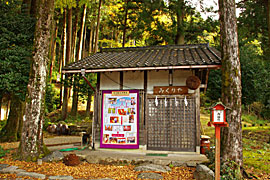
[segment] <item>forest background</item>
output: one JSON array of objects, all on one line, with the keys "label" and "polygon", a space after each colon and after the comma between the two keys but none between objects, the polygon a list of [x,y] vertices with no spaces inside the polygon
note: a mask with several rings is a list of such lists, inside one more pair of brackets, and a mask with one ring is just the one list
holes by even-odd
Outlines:
[{"label": "forest background", "polygon": [[[196,8],[197,4],[193,4],[187,1],[175,0],[166,1],[158,0],[116,0],[112,1],[56,0],[55,4],[53,24],[51,31],[49,61],[45,102],[46,114],[62,108],[61,116],[55,121],[65,121],[78,118],[78,103],[86,103],[86,116],[90,116],[90,107],[93,93],[80,76],[74,76],[64,77],[61,72],[62,67],[69,63],[77,61],[87,56],[97,52],[99,48],[146,46],[158,45],[206,43],[220,50],[220,28],[218,20],[210,16],[202,18],[202,13],[218,13],[212,8],[205,8],[203,0],[199,1],[200,13]],[[35,26],[35,18],[37,7],[34,0],[12,1],[0,0],[0,12],[2,16],[0,23],[0,106],[10,110],[6,121],[2,121],[1,140],[17,141],[20,136],[22,118],[32,57]],[[239,45],[242,76],[242,111],[256,116],[264,122],[269,122],[270,116],[270,93],[269,89],[270,83],[270,64],[269,60],[270,50],[270,35],[269,0],[244,0],[237,3],[240,12],[237,20],[238,24]],[[202,93],[201,106],[206,107],[221,98],[221,70],[210,71],[207,91]],[[91,83],[95,85],[96,77],[92,74],[87,77]],[[72,100],[72,108],[68,111],[68,99]],[[48,118],[44,127],[50,122]]]}]

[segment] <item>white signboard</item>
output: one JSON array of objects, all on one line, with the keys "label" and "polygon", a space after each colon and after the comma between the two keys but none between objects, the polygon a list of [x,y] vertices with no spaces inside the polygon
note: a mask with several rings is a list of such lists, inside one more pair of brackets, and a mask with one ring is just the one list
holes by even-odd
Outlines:
[{"label": "white signboard", "polygon": [[224,110],[214,110],[214,122],[224,122]]}]

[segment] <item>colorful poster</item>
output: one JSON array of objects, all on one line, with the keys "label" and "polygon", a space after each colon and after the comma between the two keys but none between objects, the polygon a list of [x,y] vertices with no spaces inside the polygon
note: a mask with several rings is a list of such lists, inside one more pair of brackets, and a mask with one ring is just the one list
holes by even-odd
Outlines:
[{"label": "colorful poster", "polygon": [[139,90],[103,90],[102,93],[102,104],[101,125],[101,129],[100,148],[120,148],[135,149],[139,148],[139,133],[138,135],[139,129]]}]

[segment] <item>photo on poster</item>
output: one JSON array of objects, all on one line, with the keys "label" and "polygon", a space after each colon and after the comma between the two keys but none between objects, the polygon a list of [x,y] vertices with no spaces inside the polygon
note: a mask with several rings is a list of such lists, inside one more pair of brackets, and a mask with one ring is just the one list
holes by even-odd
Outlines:
[{"label": "photo on poster", "polygon": [[109,139],[109,143],[113,144],[117,144],[117,138],[114,137],[110,137]]},{"label": "photo on poster", "polygon": [[123,121],[124,125],[125,123],[129,123],[129,116],[122,116]]},{"label": "photo on poster", "polygon": [[129,115],[129,123],[134,123],[134,115]]},{"label": "photo on poster", "polygon": [[104,134],[103,137],[103,143],[109,143],[109,134]]},{"label": "photo on poster", "polygon": [[105,125],[105,131],[112,131],[113,126],[111,125]]},{"label": "photo on poster", "polygon": [[131,97],[131,105],[136,105],[135,98],[136,97]]},{"label": "photo on poster", "polygon": [[125,144],[126,142],[126,138],[118,138],[117,141],[117,143],[121,144]]},{"label": "photo on poster", "polygon": [[117,104],[117,98],[108,98],[108,103],[111,104]]},{"label": "photo on poster", "polygon": [[136,135],[136,133],[132,132],[127,132],[126,135],[128,137],[135,137]]},{"label": "photo on poster", "polygon": [[108,113],[111,114],[115,114],[116,110],[116,108],[108,108]]},{"label": "photo on poster", "polygon": [[130,125],[128,126],[123,126],[124,131],[131,131],[131,126]]},{"label": "photo on poster", "polygon": [[123,126],[113,126],[112,131],[119,132],[123,132]]},{"label": "photo on poster", "polygon": [[123,109],[118,109],[118,114],[121,115],[126,115],[126,111]]},{"label": "photo on poster", "polygon": [[135,137],[127,137],[127,143],[135,143]]},{"label": "photo on poster", "polygon": [[137,114],[135,112],[135,108],[128,108],[128,114],[132,115]]},{"label": "photo on poster", "polygon": [[110,123],[120,123],[119,117],[117,116],[111,116],[110,119]]}]

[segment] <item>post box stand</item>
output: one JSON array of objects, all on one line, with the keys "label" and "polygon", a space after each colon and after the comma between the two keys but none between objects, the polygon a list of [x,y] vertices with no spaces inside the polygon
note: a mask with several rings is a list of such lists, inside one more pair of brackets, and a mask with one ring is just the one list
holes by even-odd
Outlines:
[{"label": "post box stand", "polygon": [[209,108],[211,112],[210,115],[210,122],[208,122],[208,126],[214,126],[215,128],[215,168],[215,180],[220,180],[220,127],[227,127],[230,125],[227,123],[226,116],[226,112],[231,108],[226,107],[222,102],[218,102],[213,106],[210,108]]}]

